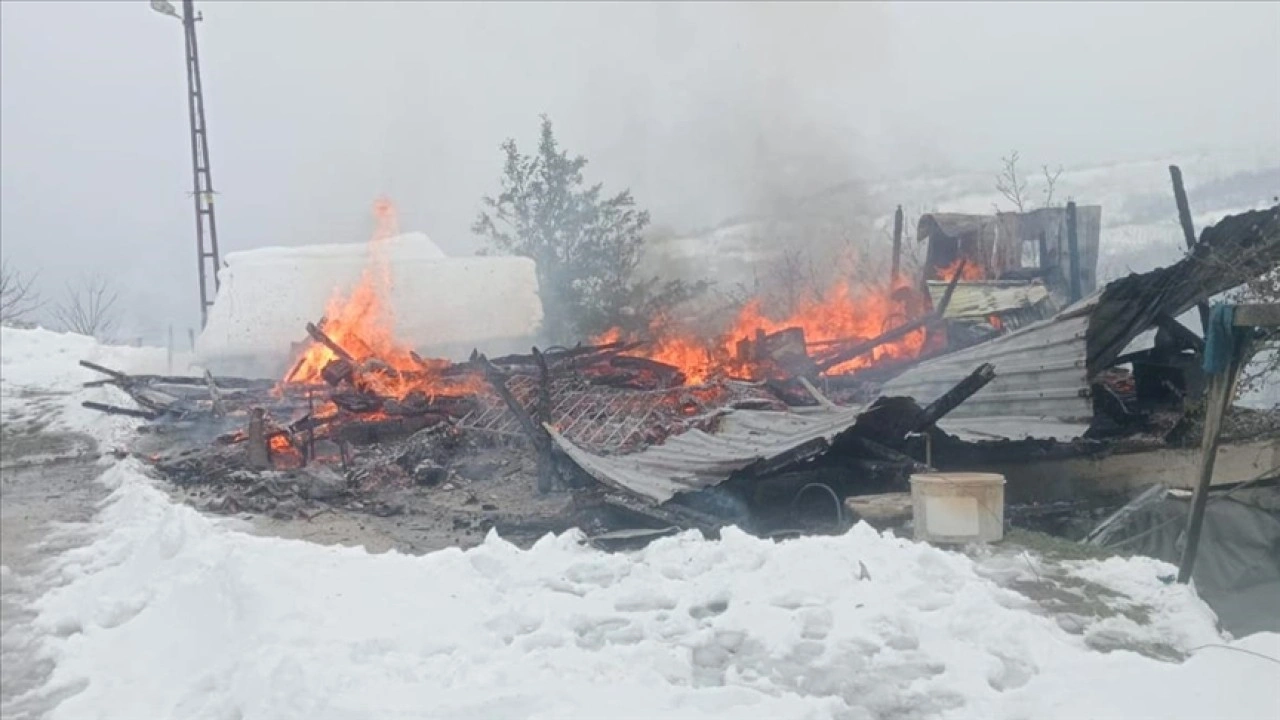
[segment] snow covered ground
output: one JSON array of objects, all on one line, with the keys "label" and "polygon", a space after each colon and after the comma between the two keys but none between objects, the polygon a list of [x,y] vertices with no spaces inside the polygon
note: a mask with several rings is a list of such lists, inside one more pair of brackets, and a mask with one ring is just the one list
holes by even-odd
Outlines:
[{"label": "snow covered ground", "polygon": [[[684,533],[631,554],[607,554],[584,546],[576,532],[547,538],[525,551],[492,536],[479,548],[412,556],[254,536],[238,520],[215,519],[171,502],[135,460],[109,461],[100,479],[112,493],[91,522],[54,531],[72,546],[44,568],[29,628],[39,639],[40,654],[56,663],[47,686],[31,692],[61,697],[50,718],[316,719],[341,718],[1206,718],[1280,717],[1280,634],[1262,634],[1234,641],[1219,635],[1212,612],[1189,588],[1167,582],[1174,568],[1149,559],[1052,560],[1005,548],[953,553],[857,527],[846,535],[772,542],[729,530],[719,542]],[[88,417],[75,408],[86,392],[76,360],[91,356],[130,371],[157,360],[155,351],[102,348],[84,337],[5,329],[0,340],[0,389],[7,425],[37,413],[57,415],[48,421],[118,443],[129,421]]]}]

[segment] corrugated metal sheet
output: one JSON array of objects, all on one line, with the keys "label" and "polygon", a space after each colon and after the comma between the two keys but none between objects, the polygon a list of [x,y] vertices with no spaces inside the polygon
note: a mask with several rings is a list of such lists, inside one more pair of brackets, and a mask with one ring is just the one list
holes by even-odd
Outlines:
[{"label": "corrugated metal sheet", "polygon": [[694,429],[636,453],[608,456],[598,455],[582,449],[549,428],[552,437],[560,448],[588,474],[605,484],[663,503],[680,493],[694,491],[719,484],[732,474],[757,462],[775,457],[819,438],[827,441],[854,424],[860,407],[802,412],[784,412],[737,410],[726,414],[714,434]]},{"label": "corrugated metal sheet", "polygon": [[1051,318],[994,340],[922,363],[886,383],[881,392],[885,396],[910,396],[923,405],[931,402],[985,362],[995,366],[996,378],[954,410],[948,418],[1017,416],[1087,422],[1092,415],[1091,402],[1087,395],[1086,352],[1086,331],[1094,298],[1083,302]]},{"label": "corrugated metal sheet", "polygon": [[[957,284],[943,316],[948,319],[971,318],[983,318],[992,314],[1030,307],[1048,299],[1049,293],[1043,285],[1037,284],[1001,282],[962,282]],[[934,306],[938,305],[945,294],[948,282],[929,282],[928,287]]]},{"label": "corrugated metal sheet", "polygon": [[963,441],[977,443],[1004,440],[1051,439],[1065,442],[1081,437],[1090,428],[1087,423],[1072,423],[1049,418],[1023,417],[985,417],[955,418],[948,416],[937,423],[938,427],[945,432]]}]

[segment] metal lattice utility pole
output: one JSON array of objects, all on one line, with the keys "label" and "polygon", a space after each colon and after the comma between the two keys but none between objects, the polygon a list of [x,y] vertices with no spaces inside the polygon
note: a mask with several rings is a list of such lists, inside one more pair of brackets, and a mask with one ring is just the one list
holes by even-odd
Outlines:
[{"label": "metal lattice utility pole", "polygon": [[[182,0],[183,12],[180,16],[168,0],[152,0],[151,7],[158,12],[181,19],[184,29],[193,176],[193,199],[195,212],[201,318],[201,327],[207,322],[208,310],[212,305],[219,283],[217,274],[220,264],[213,199],[215,194],[210,171],[207,130],[197,44],[196,25],[203,17],[195,13],[193,0]],[[212,275],[212,289],[208,280]]]}]

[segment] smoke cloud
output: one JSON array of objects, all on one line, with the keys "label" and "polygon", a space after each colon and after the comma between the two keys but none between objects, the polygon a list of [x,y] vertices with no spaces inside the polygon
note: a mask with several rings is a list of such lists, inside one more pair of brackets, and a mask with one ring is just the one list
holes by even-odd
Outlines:
[{"label": "smoke cloud", "polygon": [[[396,202],[404,229],[426,231],[450,253],[470,254],[477,246],[468,229],[483,195],[495,190],[501,162],[498,144],[509,136],[531,150],[541,112],[551,116],[564,147],[589,157],[588,177],[615,191],[628,186],[658,225],[686,232],[739,216],[774,214],[835,183],[907,174],[918,168],[986,168],[1012,147],[1048,162],[1074,163],[1179,150],[1213,141],[1274,145],[1280,134],[1280,91],[1274,81],[1280,57],[1280,7],[1273,4],[1132,6],[1025,4],[636,4],[204,3],[200,37],[222,252],[270,245],[361,241],[370,235],[370,201],[385,194]],[[133,334],[161,341],[167,324],[198,325],[181,27],[140,3],[24,3],[0,2],[0,221],[5,257],[28,272],[38,270],[48,292],[94,267],[117,281]]]}]

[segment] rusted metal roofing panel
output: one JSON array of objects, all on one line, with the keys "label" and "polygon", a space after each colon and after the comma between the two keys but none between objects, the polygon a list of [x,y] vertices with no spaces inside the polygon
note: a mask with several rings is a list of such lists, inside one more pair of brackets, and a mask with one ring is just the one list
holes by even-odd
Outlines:
[{"label": "rusted metal roofing panel", "polygon": [[[1029,308],[1048,299],[1049,294],[1044,285],[1015,282],[962,282],[957,284],[944,314],[946,319],[971,318],[983,318],[990,315],[1017,309]],[[946,282],[929,282],[928,287],[934,306],[939,305],[948,285]]]},{"label": "rusted metal roofing panel", "polygon": [[885,384],[880,393],[885,396],[910,396],[922,405],[931,402],[985,362],[995,366],[996,378],[954,410],[948,418],[1021,416],[1087,422],[1092,415],[1085,364],[1086,346],[1085,336],[1092,300],[1087,300],[1054,317],[985,343],[921,363]]},{"label": "rusted metal roofing panel", "polygon": [[734,410],[724,416],[716,430],[710,433],[695,429],[667,439],[664,443],[631,454],[605,456],[592,453],[572,443],[552,428],[547,428],[560,449],[589,474],[605,484],[663,503],[680,493],[694,491],[719,484],[732,474],[757,462],[773,458],[820,438],[827,442],[854,423],[861,408],[841,408],[802,412]]}]

